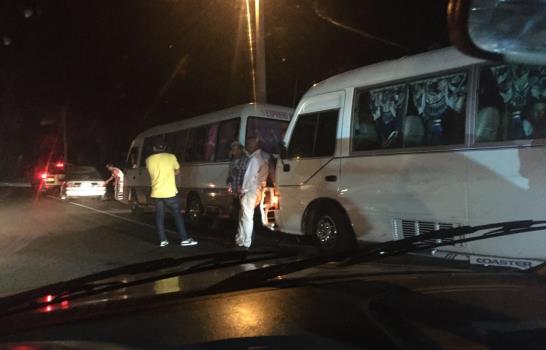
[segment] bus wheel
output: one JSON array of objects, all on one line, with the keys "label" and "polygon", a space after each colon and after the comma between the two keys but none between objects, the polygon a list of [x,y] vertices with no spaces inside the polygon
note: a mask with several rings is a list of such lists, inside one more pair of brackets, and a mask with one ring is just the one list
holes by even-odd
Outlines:
[{"label": "bus wheel", "polygon": [[310,233],[314,236],[320,248],[329,252],[335,252],[349,250],[356,246],[356,239],[349,222],[344,212],[336,205],[329,203],[323,203],[317,207],[310,217],[310,223],[309,227],[311,231]]},{"label": "bus wheel", "polygon": [[200,223],[202,219],[203,215],[203,207],[200,199],[198,195],[192,192],[188,197],[186,204],[186,212],[185,216],[188,224],[192,225],[196,225]]}]

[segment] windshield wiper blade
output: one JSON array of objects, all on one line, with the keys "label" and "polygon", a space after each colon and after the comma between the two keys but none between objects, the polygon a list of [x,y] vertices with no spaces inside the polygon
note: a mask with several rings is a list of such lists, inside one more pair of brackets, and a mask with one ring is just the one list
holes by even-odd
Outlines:
[{"label": "windshield wiper blade", "polygon": [[524,220],[519,221],[512,221],[481,225],[471,226],[464,226],[433,231],[423,234],[399,240],[386,242],[368,246],[358,250],[349,255],[341,265],[346,265],[373,260],[379,257],[386,256],[398,255],[406,253],[431,249],[443,246],[488,239],[498,237],[536,231],[546,230],[546,221]]},{"label": "windshield wiper blade", "polygon": [[[0,299],[0,306],[4,311],[11,310],[16,307],[19,312],[19,307],[26,308],[36,308],[59,303],[65,300],[72,300],[76,298],[132,286],[165,278],[200,272],[248,263],[294,256],[297,252],[259,251],[228,251],[226,252],[216,253],[177,258],[167,258],[129,265],[54,284],[6,297]],[[129,282],[116,281],[98,282],[102,280],[113,279],[119,276],[142,274],[173,268],[192,262],[199,262],[180,271],[175,271]],[[45,296],[50,296],[46,301],[37,300]],[[0,314],[6,315],[6,311]]]},{"label": "windshield wiper blade", "polygon": [[335,253],[328,255],[313,257],[239,273],[224,280],[209,288],[205,293],[216,293],[242,289],[256,286],[260,282],[330,262],[337,262],[339,267],[359,263],[373,261],[388,256],[400,255],[406,253],[420,251],[448,245],[528,232],[546,230],[546,221],[523,220],[473,226],[464,226],[439,230],[408,238],[365,246],[350,251]]}]

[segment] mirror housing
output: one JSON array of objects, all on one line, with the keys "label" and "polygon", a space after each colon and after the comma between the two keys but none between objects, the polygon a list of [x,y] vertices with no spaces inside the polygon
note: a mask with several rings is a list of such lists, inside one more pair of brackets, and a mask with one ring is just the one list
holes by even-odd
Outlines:
[{"label": "mirror housing", "polygon": [[450,0],[448,6],[448,29],[451,42],[461,51],[468,55],[494,61],[502,61],[510,63],[546,65],[546,14],[544,0]]}]

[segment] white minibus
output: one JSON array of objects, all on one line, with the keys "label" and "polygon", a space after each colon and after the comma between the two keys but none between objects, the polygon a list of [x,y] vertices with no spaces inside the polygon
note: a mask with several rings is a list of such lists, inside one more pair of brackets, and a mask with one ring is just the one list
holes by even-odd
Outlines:
[{"label": "white minibus", "polygon": [[[359,68],[330,78],[313,86],[299,102],[285,137],[286,151],[277,167],[275,192],[279,203],[264,203],[266,224],[279,231],[299,235],[313,235],[325,248],[334,248],[359,241],[378,242],[401,239],[443,228],[530,219],[546,220],[546,67],[495,64],[466,56],[453,48],[447,48]],[[441,249],[467,257],[487,255],[511,258],[546,259],[546,232],[540,231],[445,247]]]},{"label": "white minibus", "polygon": [[282,106],[250,103],[148,129],[140,134],[132,141],[128,156],[129,168],[124,186],[125,200],[129,202],[135,212],[152,205],[150,197],[150,178],[145,166],[145,160],[152,152],[152,147],[159,137],[168,144],[168,151],[175,154],[181,164],[181,175],[176,178],[182,206],[187,211],[186,217],[189,222],[199,221],[203,216],[208,214],[228,217],[232,214],[233,198],[227,191],[227,183],[230,145],[234,141],[239,141],[242,145],[248,136],[258,136],[263,144],[263,149],[271,154],[276,154],[288,126],[293,110]]}]

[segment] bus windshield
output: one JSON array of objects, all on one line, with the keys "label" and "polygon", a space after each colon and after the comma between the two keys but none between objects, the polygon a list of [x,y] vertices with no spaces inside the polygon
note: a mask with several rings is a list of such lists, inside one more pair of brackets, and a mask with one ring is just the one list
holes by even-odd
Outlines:
[{"label": "bus windshield", "polygon": [[266,152],[272,154],[279,154],[279,145],[284,138],[289,122],[287,121],[261,118],[257,117],[249,117],[247,121],[246,132],[246,138],[251,137],[258,137],[262,142],[262,149]]}]

